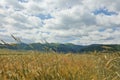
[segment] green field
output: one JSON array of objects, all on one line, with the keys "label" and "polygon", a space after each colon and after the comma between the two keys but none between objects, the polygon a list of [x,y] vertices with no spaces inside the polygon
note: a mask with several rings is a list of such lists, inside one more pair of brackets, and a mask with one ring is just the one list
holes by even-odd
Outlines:
[{"label": "green field", "polygon": [[82,54],[75,54],[69,53],[65,54],[61,53],[48,52],[44,53],[35,51],[16,51],[8,50],[2,49],[4,50],[0,50],[0,80],[120,80],[120,52],[110,53],[91,52],[90,53]]}]

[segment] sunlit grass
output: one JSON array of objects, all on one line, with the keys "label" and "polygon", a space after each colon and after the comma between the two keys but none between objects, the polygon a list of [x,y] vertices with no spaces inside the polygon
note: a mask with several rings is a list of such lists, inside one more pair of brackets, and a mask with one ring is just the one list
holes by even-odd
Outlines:
[{"label": "sunlit grass", "polygon": [[70,53],[64,54],[50,52],[48,53],[42,53],[35,51],[18,51],[4,50],[0,50],[0,80],[119,80],[120,78],[120,59],[119,52],[108,54],[110,53],[101,53],[93,52],[85,54],[74,54]]}]

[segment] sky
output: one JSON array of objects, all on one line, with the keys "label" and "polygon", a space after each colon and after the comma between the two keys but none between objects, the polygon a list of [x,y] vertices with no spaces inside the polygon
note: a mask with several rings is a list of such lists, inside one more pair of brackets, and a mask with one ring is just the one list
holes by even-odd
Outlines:
[{"label": "sky", "polygon": [[120,44],[120,8],[119,3],[120,5],[120,0],[0,0],[0,39],[5,41],[9,43],[15,42],[11,37],[10,35],[12,34],[17,37],[21,39],[21,41],[25,42],[26,43],[31,43],[38,42],[43,43],[45,40],[50,43],[72,43],[81,45],[98,44]]}]

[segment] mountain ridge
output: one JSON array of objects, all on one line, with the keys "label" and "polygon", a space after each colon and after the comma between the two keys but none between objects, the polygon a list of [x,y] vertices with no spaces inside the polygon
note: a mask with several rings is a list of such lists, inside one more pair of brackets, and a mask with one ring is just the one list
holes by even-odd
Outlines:
[{"label": "mountain ridge", "polygon": [[31,50],[44,51],[48,51],[61,52],[66,53],[70,52],[75,53],[85,52],[98,51],[107,51],[111,52],[116,51],[120,51],[120,44],[98,44],[84,45],[77,45],[70,43],[63,44],[61,43],[43,43],[45,44],[41,43],[32,43],[28,44],[24,43],[18,43],[20,44],[14,43],[16,44],[0,44],[0,49],[7,48],[7,49],[18,50]]}]

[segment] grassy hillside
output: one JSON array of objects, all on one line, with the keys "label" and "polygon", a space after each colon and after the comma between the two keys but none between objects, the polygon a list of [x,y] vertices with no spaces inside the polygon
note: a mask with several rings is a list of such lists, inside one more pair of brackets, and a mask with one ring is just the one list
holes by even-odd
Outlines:
[{"label": "grassy hillside", "polygon": [[66,54],[60,54],[49,52],[51,53],[42,53],[34,51],[14,51],[8,50],[2,49],[4,50],[0,50],[0,80],[119,80],[120,78],[120,52],[112,53],[113,54],[105,53],[99,53],[93,52],[85,54],[74,54],[70,53]]}]

